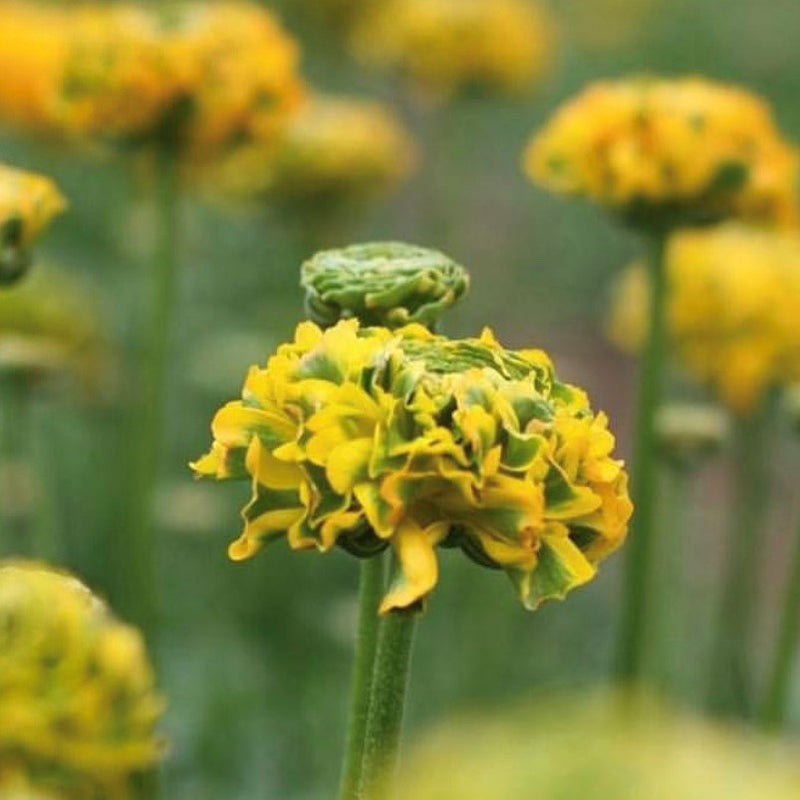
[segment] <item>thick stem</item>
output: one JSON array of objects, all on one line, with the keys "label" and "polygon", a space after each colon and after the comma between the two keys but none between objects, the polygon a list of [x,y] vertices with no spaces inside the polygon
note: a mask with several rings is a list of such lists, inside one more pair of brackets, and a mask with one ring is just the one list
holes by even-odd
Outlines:
[{"label": "thick stem", "polygon": [[761,721],[764,727],[774,730],[780,729],[784,724],[788,709],[790,697],[791,681],[796,663],[798,640],[800,636],[800,527],[798,527],[783,607],[779,623],[776,642],[764,701],[760,713]]},{"label": "thick stem", "polygon": [[372,687],[379,626],[378,608],[384,588],[384,559],[382,554],[360,561],[359,610],[346,746],[339,796],[340,800],[359,800],[359,781],[364,751]]},{"label": "thick stem", "polygon": [[152,634],[158,614],[156,591],[156,539],[153,516],[154,495],[158,483],[164,427],[167,369],[170,347],[178,268],[177,239],[179,220],[179,192],[176,159],[171,149],[163,148],[158,151],[154,175],[155,243],[146,312],[145,339],[140,357],[140,368],[131,445],[130,507],[127,534],[119,537],[114,546],[119,558],[118,570],[117,603],[122,615]]},{"label": "thick stem", "polygon": [[667,236],[659,233],[653,236],[653,252],[648,262],[651,291],[651,303],[649,333],[639,370],[638,403],[634,446],[632,495],[635,508],[630,540],[626,548],[623,603],[616,667],[618,677],[623,680],[633,681],[641,679],[645,670],[647,644],[646,639],[652,582],[652,558],[657,499],[657,459],[655,429],[655,417],[662,395],[663,374],[666,356],[666,309],[667,279],[665,257]]},{"label": "thick stem", "polygon": [[686,567],[687,559],[686,536],[688,517],[691,506],[691,493],[692,479],[696,473],[691,468],[672,464],[664,473],[664,513],[659,515],[657,560],[663,567],[659,572],[655,583],[652,627],[657,637],[656,663],[654,667],[659,687],[671,696],[685,697],[688,690],[685,668],[687,661],[687,631],[685,625],[688,609],[685,602],[686,594]]},{"label": "thick stem", "polygon": [[397,767],[416,616],[414,611],[393,612],[381,621],[364,751],[360,776],[358,797],[362,800],[387,800],[391,797],[393,780]]},{"label": "thick stem", "polygon": [[10,371],[0,375],[0,476],[5,484],[0,489],[0,495],[3,499],[0,511],[0,556],[18,555],[29,552],[30,543],[26,541],[29,521],[26,507],[17,505],[25,502],[29,489],[26,471],[27,467],[30,399],[25,376],[16,372]]},{"label": "thick stem", "polygon": [[757,572],[759,541],[767,503],[769,484],[767,470],[768,459],[766,423],[768,419],[768,409],[764,408],[747,418],[740,418],[735,429],[733,522],[725,571],[723,575],[722,598],[713,651],[709,691],[709,704],[712,711],[746,716],[751,710],[752,696],[752,666],[750,662],[752,647],[753,610],[757,602]]}]

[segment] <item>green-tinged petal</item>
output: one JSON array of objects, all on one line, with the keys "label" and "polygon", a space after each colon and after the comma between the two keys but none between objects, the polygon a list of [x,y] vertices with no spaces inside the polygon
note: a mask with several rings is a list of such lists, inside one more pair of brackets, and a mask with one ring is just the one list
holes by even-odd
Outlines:
[{"label": "green-tinged petal", "polygon": [[261,485],[273,489],[298,489],[303,479],[303,472],[297,465],[276,459],[262,443],[259,437],[255,437],[248,448],[245,464],[248,472],[256,478]]},{"label": "green-tinged petal", "polygon": [[398,567],[393,578],[388,592],[381,601],[379,613],[384,616],[393,610],[407,608],[421,601],[434,587],[438,579],[438,566],[435,551],[435,547],[447,533],[448,527],[445,523],[437,523],[423,529],[412,519],[406,518],[400,525],[392,539],[392,544],[398,563]]},{"label": "green-tinged petal", "polygon": [[239,400],[225,405],[216,415],[212,423],[212,432],[215,440],[228,447],[247,447],[252,437],[257,435],[270,450],[288,440],[293,439],[296,433],[296,427],[290,419],[276,412],[244,406]]},{"label": "green-tinged petal", "polygon": [[248,477],[248,472],[245,466],[245,448],[228,448],[218,442],[214,442],[210,451],[199,459],[189,464],[190,468],[194,471],[197,477],[212,477],[218,480],[233,479],[243,479]]},{"label": "green-tinged petal", "polygon": [[356,439],[340,444],[330,452],[326,466],[326,475],[333,489],[340,494],[346,494],[352,491],[355,486],[369,478],[368,469],[374,441],[370,438]]},{"label": "green-tinged petal", "polygon": [[516,586],[521,600],[527,609],[535,610],[542,602],[551,599],[563,599],[570,590],[587,582],[593,578],[596,570],[579,549],[569,538],[567,530],[563,525],[553,524],[542,537],[536,564],[532,571],[516,569],[508,570],[509,575]]},{"label": "green-tinged petal", "polygon": [[379,486],[372,482],[366,482],[354,486],[354,495],[363,509],[370,525],[379,537],[387,539],[394,534],[397,518],[397,513],[387,501],[381,496]]}]

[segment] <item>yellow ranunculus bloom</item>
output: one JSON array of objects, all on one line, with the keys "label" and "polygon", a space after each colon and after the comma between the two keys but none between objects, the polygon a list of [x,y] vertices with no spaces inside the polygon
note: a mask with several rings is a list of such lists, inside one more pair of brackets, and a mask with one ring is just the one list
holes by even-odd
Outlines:
[{"label": "yellow ranunculus bloom", "polygon": [[266,9],[250,3],[227,0],[217,3],[178,3],[166,10],[126,3],[102,4],[80,3],[69,7],[11,1],[0,5],[0,118],[46,135],[78,140],[109,141],[128,144],[159,139],[176,144],[193,158],[206,157],[246,136],[272,141],[302,100],[303,88],[297,74],[298,48]]},{"label": "yellow ranunculus bloom", "polygon": [[653,701],[618,693],[585,693],[559,697],[545,691],[540,698],[514,704],[494,715],[463,715],[418,738],[419,744],[407,759],[400,778],[405,800],[564,800],[778,800],[791,800],[796,797],[800,771],[791,749],[774,740],[737,728],[728,727],[667,708]]},{"label": "yellow ranunculus bloom", "polygon": [[767,105],[757,97],[737,87],[718,84],[696,77],[670,80],[641,78],[596,82],[562,107],[532,140],[524,162],[530,178],[557,192],[582,196],[609,207],[639,224],[660,226],[712,221],[733,216],[783,223],[795,221],[797,161],[795,149],[782,139]]},{"label": "yellow ranunculus bloom", "polygon": [[389,108],[380,103],[342,96],[317,96],[293,118],[277,142],[266,147],[256,142],[246,142],[232,149],[229,156],[210,166],[213,191],[243,197],[262,195],[279,204],[304,211],[330,208],[365,199],[395,186],[407,176],[415,163],[416,150],[410,135]]},{"label": "yellow ranunculus bloom", "polygon": [[115,620],[106,607],[75,579],[34,564],[0,563],[0,786],[24,780],[43,795],[53,794],[62,800],[126,800],[133,797],[133,779],[139,772],[152,768],[159,760],[162,748],[154,732],[163,703],[154,690],[154,679],[139,632]]},{"label": "yellow ranunculus bloom", "polygon": [[93,388],[106,365],[107,351],[99,310],[99,300],[83,284],[68,273],[62,273],[45,265],[24,281],[0,292],[0,371],[18,372],[35,378],[56,372],[70,372],[86,388]]},{"label": "yellow ranunculus bloom", "polygon": [[366,15],[354,34],[354,48],[358,57],[365,63],[398,70],[408,78],[412,85],[427,94],[447,97],[472,88],[511,93],[523,92],[539,79],[550,63],[553,37],[552,25],[541,6],[525,0],[386,0],[376,5],[374,13]]},{"label": "yellow ranunculus bloom", "polygon": [[615,442],[603,414],[593,414],[584,393],[557,380],[549,360],[540,350],[506,351],[486,330],[479,339],[449,340],[414,324],[396,331],[360,327],[356,320],[346,320],[324,331],[309,322],[299,325],[294,342],[281,346],[264,369],[252,367],[246,379],[241,400],[224,405],[212,422],[213,449],[192,465],[197,475],[221,479],[250,479],[253,496],[243,512],[244,530],[229,552],[234,560],[249,558],[269,541],[286,536],[291,548],[326,551],[337,545],[366,558],[391,544],[399,567],[379,610],[383,613],[417,604],[437,583],[436,546],[457,546],[479,563],[504,569],[517,587],[521,601],[533,609],[545,599],[558,598],[594,577],[597,562],[623,542],[631,509],[623,463],[611,457]]},{"label": "yellow ranunculus bloom", "polygon": [[[738,414],[748,414],[756,408],[770,388],[800,380],[800,278],[800,234],[773,232],[731,224],[703,231],[682,232],[671,240],[667,253],[668,290],[667,307],[668,334],[677,359],[687,372],[711,388],[718,398]],[[642,346],[648,325],[649,287],[644,269],[634,266],[622,276],[613,307],[609,327],[611,339],[625,350],[636,351]]]},{"label": "yellow ranunculus bloom", "polygon": [[0,282],[4,282],[4,273],[7,279],[14,279],[23,272],[28,260],[30,247],[55,216],[62,212],[66,206],[65,200],[53,182],[42,176],[22,171],[0,164]]}]

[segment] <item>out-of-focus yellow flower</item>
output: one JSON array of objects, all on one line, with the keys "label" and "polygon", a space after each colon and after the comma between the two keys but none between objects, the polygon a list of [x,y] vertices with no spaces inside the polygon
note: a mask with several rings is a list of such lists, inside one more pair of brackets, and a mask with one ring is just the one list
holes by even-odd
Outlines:
[{"label": "out-of-focus yellow flower", "polygon": [[794,754],[773,740],[678,713],[651,702],[617,694],[584,694],[520,704],[492,717],[462,717],[429,733],[410,757],[401,777],[404,798],[408,800],[528,800],[534,796],[539,800],[789,800],[796,797],[800,774]]},{"label": "out-of-focus yellow flower", "polygon": [[530,178],[555,191],[585,197],[617,211],[635,224],[664,227],[709,222],[734,216],[787,224],[796,220],[797,161],[795,149],[783,140],[764,101],[744,90],[694,77],[671,80],[640,78],[595,83],[561,108],[533,139],[527,151],[525,165]]},{"label": "out-of-focus yellow flower", "polygon": [[51,792],[63,800],[99,800],[104,797],[125,800],[132,796],[132,780],[139,773],[156,765],[162,749],[154,730],[163,705],[154,688],[154,677],[139,633],[115,620],[105,606],[74,578],[34,564],[3,563],[0,567],[0,786],[23,778],[44,795]]},{"label": "out-of-focus yellow flower", "polygon": [[197,475],[221,479],[250,479],[253,497],[243,511],[244,531],[229,551],[234,560],[250,558],[267,542],[287,536],[291,548],[327,551],[337,544],[365,558],[391,544],[399,566],[380,608],[382,613],[415,605],[435,587],[438,574],[436,546],[457,546],[480,564],[504,569],[517,587],[520,600],[532,609],[548,598],[558,598],[594,577],[597,562],[622,544],[631,512],[623,463],[610,457],[615,444],[604,414],[593,414],[583,391],[558,382],[546,354],[537,350],[507,351],[486,330],[479,339],[453,340],[434,335],[418,324],[395,330],[360,327],[356,320],[346,320],[323,332],[311,322],[299,325],[294,342],[281,346],[264,369],[252,367],[239,400],[226,405],[214,416],[212,450],[192,465]]},{"label": "out-of-focus yellow flower", "polygon": [[426,94],[446,97],[471,89],[516,93],[526,90],[544,73],[552,58],[553,32],[551,23],[541,6],[526,0],[384,0],[358,27],[353,38],[353,47],[358,57],[365,63],[398,70],[417,88]]},{"label": "out-of-focus yellow flower", "polygon": [[[770,388],[786,385],[800,378],[800,239],[798,233],[779,233],[730,224],[713,229],[680,233],[671,240],[667,253],[668,290],[667,307],[668,333],[677,358],[689,373],[711,388],[716,395],[738,415],[753,412]],[[632,267],[621,277],[608,326],[611,339],[625,350],[636,351],[642,346],[648,327],[649,286],[644,268]]]},{"label": "out-of-focus yellow flower", "polygon": [[190,158],[201,159],[211,157],[243,141],[265,144],[276,142],[283,129],[305,100],[305,88],[297,73],[299,51],[294,41],[280,26],[273,15],[263,7],[250,3],[232,1],[178,5],[170,11],[166,47],[176,71],[186,83],[184,113],[180,122]]},{"label": "out-of-focus yellow flower", "polygon": [[21,276],[28,264],[30,247],[49,224],[66,206],[65,200],[53,182],[43,176],[14,169],[0,163],[0,283],[11,281]]},{"label": "out-of-focus yellow flower", "polygon": [[379,103],[346,97],[318,96],[292,119],[277,144],[247,143],[233,149],[229,155],[212,165],[210,177],[215,191],[242,197],[264,195],[282,205],[303,210],[325,209],[368,198],[394,187],[408,175],[416,161],[416,149],[410,135],[389,108]]},{"label": "out-of-focus yellow flower", "polygon": [[7,773],[0,776],[0,800],[64,800],[64,798],[57,793],[41,789],[35,786],[22,774],[17,773],[13,774]]},{"label": "out-of-focus yellow flower", "polygon": [[23,282],[0,293],[0,371],[20,372],[33,377],[64,371],[70,372],[85,387],[92,388],[106,365],[106,347],[104,343],[97,300],[86,287],[65,273],[46,267],[35,272]]},{"label": "out-of-focus yellow flower", "polygon": [[379,242],[354,245],[341,249],[320,252],[302,265],[301,284],[306,293],[306,310],[312,321],[327,327],[342,319],[354,318],[364,325],[377,325],[395,329],[415,322],[433,329],[444,312],[460,299],[469,288],[469,276],[465,269],[440,252],[397,242]]},{"label": "out-of-focus yellow flower", "polygon": [[36,3],[4,2],[0,8],[3,24],[0,28],[0,116],[7,121],[43,134],[57,137],[129,141],[153,134],[176,99],[177,85],[163,51],[157,18],[143,7],[120,4],[78,4],[70,8]]},{"label": "out-of-focus yellow flower", "polygon": [[43,133],[68,138],[133,143],[158,139],[179,145],[192,158],[207,157],[244,136],[272,141],[302,100],[303,88],[296,72],[298,55],[296,46],[267,10],[251,3],[233,1],[214,3],[180,3],[161,10],[130,4],[80,4],[69,7],[10,2],[0,4],[0,118]]}]

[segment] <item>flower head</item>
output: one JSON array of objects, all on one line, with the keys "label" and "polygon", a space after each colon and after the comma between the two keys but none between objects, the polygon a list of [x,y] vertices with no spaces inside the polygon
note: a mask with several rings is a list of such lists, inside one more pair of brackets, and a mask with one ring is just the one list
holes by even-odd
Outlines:
[{"label": "flower head", "polygon": [[[780,233],[731,224],[708,230],[683,232],[672,238],[667,253],[668,292],[667,307],[668,334],[677,359],[687,372],[712,390],[718,398],[737,414],[749,414],[761,403],[770,389],[800,380],[800,320],[796,311],[800,304],[800,234]],[[635,351],[641,348],[648,326],[649,287],[644,269],[633,266],[621,277],[612,310],[609,328],[610,338],[624,350]]]},{"label": "flower head", "polygon": [[165,10],[130,4],[78,4],[69,7],[10,2],[3,5],[3,25],[0,29],[0,115],[13,123],[45,134],[72,140],[107,141],[124,144],[165,142],[176,145],[193,159],[209,156],[247,136],[272,141],[302,100],[303,86],[297,75],[298,48],[266,9],[250,3],[227,0],[217,3],[180,2]]},{"label": "flower head", "polygon": [[381,325],[390,328],[398,328],[413,322],[432,328],[444,312],[465,294],[469,286],[469,276],[465,269],[438,251],[396,242],[356,244],[342,249],[320,252],[303,264],[301,282],[306,294],[306,308],[311,320],[328,327],[341,319],[355,318],[365,325]]},{"label": "flower head", "polygon": [[800,777],[793,753],[780,743],[742,728],[728,727],[669,709],[653,700],[619,693],[581,693],[568,698],[544,691],[537,700],[519,701],[493,715],[462,715],[424,735],[408,759],[402,775],[403,796],[409,800],[529,800],[535,786],[535,796],[544,800],[639,800],[792,800]]},{"label": "flower head", "polygon": [[97,301],[84,285],[67,274],[45,266],[23,282],[0,293],[0,370],[18,372],[35,377],[56,372],[69,372],[87,387],[91,387],[104,364],[105,348]]},{"label": "flower head", "polygon": [[354,49],[363,62],[401,71],[412,84],[424,93],[439,97],[448,97],[472,88],[511,93],[524,91],[543,74],[550,61],[552,44],[551,23],[540,6],[523,0],[388,0],[378,4],[374,13],[366,15],[354,34]]},{"label": "flower head", "polygon": [[785,223],[795,220],[797,165],[795,149],[783,140],[764,101],[741,89],[693,77],[673,80],[639,78],[595,83],[561,108],[531,142],[526,155],[526,170],[532,179],[557,192],[586,197],[627,217],[633,224],[671,226],[709,222],[733,216]]},{"label": "flower head", "polygon": [[394,187],[408,175],[415,162],[415,147],[410,135],[389,108],[379,103],[338,96],[318,96],[294,116],[277,143],[262,144],[250,141],[233,148],[228,155],[210,166],[210,177],[215,192],[245,197],[263,195],[282,206],[299,209],[305,213],[315,209],[325,210],[368,198]]},{"label": "flower head", "polygon": [[42,176],[25,172],[0,164],[0,283],[13,281],[24,273],[30,258],[29,249],[36,239],[47,227],[53,218],[63,211],[66,205],[65,200],[53,182]]},{"label": "flower head", "polygon": [[250,558],[267,542],[286,536],[292,549],[330,550],[335,544],[366,558],[391,544],[399,567],[380,608],[383,613],[417,604],[437,583],[436,546],[457,546],[480,564],[504,569],[515,584],[521,601],[532,608],[548,598],[558,598],[594,577],[596,563],[622,543],[631,509],[623,463],[610,457],[615,443],[604,414],[593,414],[583,391],[557,381],[548,357],[539,350],[507,351],[486,330],[479,339],[449,340],[414,324],[398,330],[360,327],[356,320],[343,320],[324,332],[310,322],[299,325],[294,342],[281,346],[264,369],[251,367],[240,400],[227,404],[214,416],[212,450],[191,466],[200,477],[250,479],[253,496],[243,512],[244,530],[229,552],[234,560]]},{"label": "flower head", "polygon": [[184,111],[178,129],[190,159],[208,159],[242,142],[254,142],[263,145],[276,142],[284,128],[305,100],[305,87],[298,74],[299,51],[295,42],[281,27],[274,16],[262,6],[237,0],[211,3],[189,2],[178,6],[171,12],[165,32],[165,47],[175,72],[184,82]]},{"label": "flower head", "polygon": [[105,606],[74,578],[34,564],[7,563],[0,565],[0,785],[26,782],[44,795],[51,792],[63,800],[132,797],[132,777],[158,762],[161,748],[154,731],[163,704],[154,689],[154,679],[141,638],[135,630],[116,621]]}]

